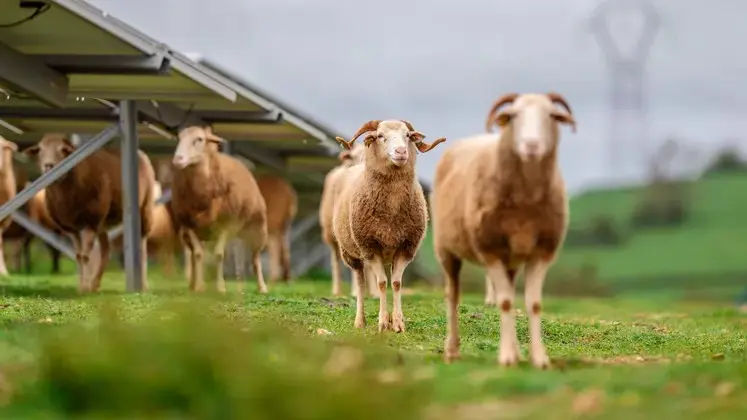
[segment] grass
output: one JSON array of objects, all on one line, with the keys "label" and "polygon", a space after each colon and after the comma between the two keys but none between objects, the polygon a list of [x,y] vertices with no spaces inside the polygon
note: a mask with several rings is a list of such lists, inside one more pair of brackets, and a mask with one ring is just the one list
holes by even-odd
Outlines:
[{"label": "grass", "polygon": [[[408,332],[376,334],[377,300],[367,299],[365,330],[353,329],[354,301],[349,297],[329,298],[329,282],[302,281],[290,286],[275,286],[266,297],[251,293],[220,296],[212,293],[196,296],[186,292],[184,282],[153,279],[155,291],[143,295],[121,294],[122,274],[108,273],[101,294],[77,297],[74,279],[68,276],[15,278],[0,283],[0,414],[0,418],[367,418],[407,419],[416,418],[567,418],[581,416],[605,418],[738,418],[747,413],[747,317],[732,307],[700,302],[687,302],[660,296],[644,299],[545,299],[544,339],[555,368],[536,372],[525,361],[518,368],[504,369],[496,365],[499,313],[482,305],[480,295],[465,295],[461,308],[462,360],[447,366],[440,361],[446,325],[441,291],[411,288],[403,299]],[[527,319],[521,312],[517,320],[523,353],[527,355]]]}]

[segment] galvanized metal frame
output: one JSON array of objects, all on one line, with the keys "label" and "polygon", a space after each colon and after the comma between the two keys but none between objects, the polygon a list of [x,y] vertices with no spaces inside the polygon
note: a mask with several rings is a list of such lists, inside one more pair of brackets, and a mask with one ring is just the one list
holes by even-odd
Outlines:
[{"label": "galvanized metal frame", "polygon": [[143,291],[143,272],[141,268],[143,256],[140,244],[141,238],[141,221],[138,195],[139,187],[138,176],[139,164],[137,123],[138,125],[137,104],[133,101],[125,100],[120,102],[121,156],[122,160],[121,169],[122,177],[124,244],[126,291]]}]

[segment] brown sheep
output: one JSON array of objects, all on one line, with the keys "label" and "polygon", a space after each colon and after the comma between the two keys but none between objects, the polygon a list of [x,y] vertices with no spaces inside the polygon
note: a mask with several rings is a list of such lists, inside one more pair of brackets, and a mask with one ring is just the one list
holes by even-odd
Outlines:
[{"label": "brown sheep", "polygon": [[270,176],[256,177],[257,186],[266,203],[268,240],[267,245],[270,259],[270,280],[272,284],[280,277],[286,284],[290,278],[290,246],[289,239],[290,229],[297,212],[297,194],[290,184],[282,178]]},{"label": "brown sheep", "polygon": [[[322,239],[330,249],[330,253],[332,276],[332,295],[337,296],[342,295],[342,279],[340,271],[340,253],[338,244],[334,236],[332,220],[335,200],[341,188],[337,187],[346,169],[354,165],[362,163],[364,155],[365,147],[360,143],[353,146],[351,150],[343,150],[338,157],[341,164],[329,171],[325,177],[321,199],[319,213],[320,226],[322,231]],[[368,286],[368,295],[378,297],[378,288],[375,284],[374,277],[370,267],[366,265],[364,269],[364,281]],[[353,297],[358,295],[358,284],[354,279],[351,283],[351,290]]]},{"label": "brown sheep", "polygon": [[[352,269],[360,291],[364,290],[364,263],[370,265],[377,279],[380,293],[378,329],[380,333],[390,327],[386,296],[387,280],[385,265],[392,265],[393,306],[391,328],[396,332],[402,332],[406,329],[401,304],[401,287],[404,270],[414,257],[425,235],[428,218],[428,212],[422,188],[416,177],[415,169],[416,151],[427,152],[446,139],[440,138],[430,145],[424,142],[425,135],[415,130],[409,122],[396,120],[373,120],[364,124],[356,133],[350,142],[336,138],[349,149],[357,138],[364,134],[365,155],[363,164],[348,168],[342,182],[340,193],[335,202],[333,218],[334,235],[338,243],[343,261]],[[358,293],[355,323],[355,328],[363,328],[365,324],[363,293]]]},{"label": "brown sheep", "polygon": [[[16,196],[17,188],[13,162],[13,153],[17,151],[18,147],[15,143],[0,136],[0,147],[2,154],[0,157],[0,205],[4,204]],[[10,217],[6,217],[4,220],[0,221],[0,276],[8,276],[9,274],[5,261],[5,254],[2,241],[3,235],[3,231],[11,226],[12,220]]]},{"label": "brown sheep", "polygon": [[[178,228],[191,268],[188,274],[190,290],[204,290],[203,268],[204,256],[202,241],[216,240],[214,251],[216,262],[218,291],[225,292],[226,288],[223,273],[223,263],[226,244],[233,237],[237,235],[244,241],[252,255],[253,270],[257,278],[259,293],[267,293],[267,287],[263,277],[260,254],[267,242],[267,223],[266,206],[253,175],[239,160],[218,151],[218,146],[225,141],[214,134],[209,127],[190,126],[180,131],[178,145],[173,158],[174,167],[171,202],[175,223]],[[236,268],[239,291],[243,288],[242,278],[243,266],[237,257]]]},{"label": "brown sheep", "polygon": [[[72,240],[79,268],[79,291],[84,292],[99,290],[102,276],[110,257],[110,246],[106,229],[121,224],[123,216],[121,166],[121,157],[118,151],[102,149],[93,153],[68,172],[46,188],[46,208],[53,221]],[[46,173],[77,149],[65,134],[47,134],[37,144],[26,149],[23,153],[37,159],[40,169]],[[139,150],[138,183],[139,190],[138,203],[140,211],[143,256],[147,254],[147,235],[150,230],[153,203],[152,191],[155,180],[155,173],[148,157]],[[142,258],[142,269],[143,290],[147,290],[147,258]],[[98,253],[91,254],[96,238],[100,241]]]},{"label": "brown sheep", "polygon": [[[508,94],[497,100],[489,114],[487,127],[497,123],[502,129],[501,135],[485,134],[462,140],[445,151],[437,165],[431,198],[435,253],[446,277],[447,313],[447,338],[445,344],[445,361],[459,358],[458,310],[459,294],[459,274],[463,259],[484,266],[501,308],[500,339],[498,361],[502,366],[518,363],[520,355],[513,310],[515,293],[514,283],[518,271],[525,266],[525,306],[529,318],[530,352],[532,364],[540,368],[549,367],[549,359],[542,341],[540,312],[543,282],[546,274],[561,247],[568,224],[568,200],[558,162],[559,123],[570,124],[575,132],[575,121],[569,106],[559,94],[545,94]],[[555,108],[556,103],[566,109]]]}]

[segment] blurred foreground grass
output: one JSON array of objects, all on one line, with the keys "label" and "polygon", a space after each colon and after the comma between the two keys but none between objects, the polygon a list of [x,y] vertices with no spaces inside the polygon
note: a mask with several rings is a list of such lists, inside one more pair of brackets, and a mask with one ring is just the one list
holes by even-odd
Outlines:
[{"label": "blurred foreground grass", "polygon": [[[602,418],[742,418],[747,412],[747,317],[733,308],[661,299],[546,299],[545,341],[556,368],[537,372],[524,363],[516,369],[502,369],[495,364],[499,314],[482,306],[482,296],[465,296],[461,307],[462,361],[449,366],[441,362],[445,323],[441,291],[411,290],[403,299],[407,328],[406,334],[376,334],[377,299],[367,299],[367,329],[360,331],[353,329],[354,301],[350,298],[328,298],[329,283],[306,282],[274,287],[268,296],[257,295],[251,282],[248,295],[206,293],[197,297],[186,292],[184,282],[153,278],[154,292],[142,295],[121,294],[122,274],[107,273],[102,294],[77,297],[74,278],[16,277],[0,284],[0,418],[177,418],[326,419],[569,418],[586,415]],[[518,336],[527,355],[527,319],[520,312]]]}]

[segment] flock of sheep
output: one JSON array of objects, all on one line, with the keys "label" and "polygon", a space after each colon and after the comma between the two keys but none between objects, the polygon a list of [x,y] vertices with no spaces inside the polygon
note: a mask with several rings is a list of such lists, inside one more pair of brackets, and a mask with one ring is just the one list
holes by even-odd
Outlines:
[{"label": "flock of sheep", "polygon": [[[558,162],[559,124],[569,125],[575,131],[575,121],[568,102],[558,94],[508,94],[498,99],[487,116],[486,133],[459,140],[444,152],[437,165],[430,201],[435,253],[446,278],[447,326],[445,361],[459,358],[458,305],[460,298],[459,275],[463,260],[486,268],[486,304],[501,308],[499,364],[516,365],[520,357],[514,314],[515,282],[518,271],[524,267],[526,282],[524,299],[529,320],[530,360],[536,368],[550,366],[541,335],[542,288],[545,277],[564,240],[568,224],[568,200]],[[366,292],[379,298],[378,330],[406,331],[402,303],[402,278],[407,265],[414,259],[425,236],[429,218],[427,202],[415,172],[416,154],[429,152],[446,138],[427,143],[424,135],[405,120],[374,120],[364,123],[349,141],[337,137],[344,149],[339,156],[341,163],[326,176],[320,209],[320,223],[324,242],[331,248],[332,294],[341,295],[340,259],[353,271],[352,293],[357,296],[355,328],[365,327],[364,296]],[[181,131],[173,162],[172,202],[164,210],[186,253],[186,275],[192,290],[203,290],[204,242],[214,243],[218,291],[225,291],[222,262],[228,240],[239,238],[250,252],[260,292],[266,292],[259,253],[268,243],[268,228],[278,250],[274,258],[287,280],[289,252],[284,233],[296,212],[295,192],[276,183],[270,190],[285,199],[272,201],[263,193],[251,172],[241,162],[219,151],[222,140],[208,128],[192,126]],[[122,221],[120,158],[111,151],[98,151],[50,187],[40,199],[45,214],[73,240],[80,269],[80,289],[97,290],[109,252],[106,230]],[[139,172],[143,247],[158,229],[154,201],[157,196],[153,167],[143,152]],[[63,135],[49,135],[23,153],[36,157],[41,170],[49,170],[75,149]],[[6,200],[15,193],[15,181],[7,177],[10,155],[18,147],[4,140],[5,153],[0,172],[3,178],[0,199]],[[386,288],[390,279],[393,292],[393,311],[388,310]],[[90,258],[95,238],[100,244],[99,258]],[[243,265],[236,259],[237,278],[241,278]],[[501,128],[499,135],[490,132],[495,124]]]}]

